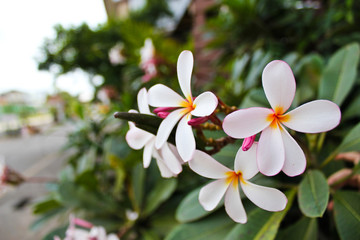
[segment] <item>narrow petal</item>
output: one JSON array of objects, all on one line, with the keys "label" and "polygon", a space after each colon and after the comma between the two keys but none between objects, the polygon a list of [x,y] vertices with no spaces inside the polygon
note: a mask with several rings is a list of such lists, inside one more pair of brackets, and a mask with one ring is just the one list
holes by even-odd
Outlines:
[{"label": "narrow petal", "polygon": [[160,173],[160,175],[164,178],[170,178],[175,176],[177,175],[173,173],[160,158],[156,158],[156,160]]},{"label": "narrow petal", "polygon": [[189,163],[189,167],[195,172],[200,175],[204,177],[215,179],[217,179],[226,178],[226,174],[227,172],[231,172],[232,170],[226,167],[217,161],[209,155],[206,153],[199,150],[195,150],[195,152],[193,158]]},{"label": "narrow petal", "polygon": [[160,149],[167,140],[172,130],[176,124],[183,115],[180,113],[184,110],[182,109],[177,109],[169,114],[161,123],[158,130],[156,137],[156,141],[155,146],[157,149]]},{"label": "narrow petal", "polygon": [[247,181],[244,182],[246,183],[240,182],[240,183],[244,193],[248,198],[251,201],[256,205],[261,208],[268,211],[281,211],[285,208],[287,203],[287,199],[285,195],[280,191],[274,188],[266,187],[257,185]]},{"label": "narrow petal", "polygon": [[229,185],[226,183],[226,179],[220,179],[215,181],[214,181],[206,185],[200,190],[199,197],[199,201],[205,210],[210,211],[214,209],[218,204],[221,200],[225,193]]},{"label": "narrow petal", "polygon": [[137,99],[138,108],[140,112],[140,113],[145,114],[151,114],[148,103],[148,99],[147,92],[145,88],[143,88],[138,92]]},{"label": "narrow petal", "polygon": [[284,145],[285,151],[285,161],[282,170],[285,174],[292,177],[295,176],[302,174],[305,170],[306,166],[306,159],[305,155],[303,151],[298,144],[287,131],[285,128],[281,127],[281,133]]},{"label": "narrow petal", "polygon": [[161,149],[160,150],[160,151],[163,161],[169,170],[170,169],[172,173],[178,174],[182,171],[182,167],[180,162],[178,159],[170,149],[169,146],[169,144],[165,143]]},{"label": "narrow petal", "polygon": [[334,128],[339,124],[341,117],[341,113],[339,107],[334,103],[330,101],[326,100],[317,100],[302,105],[286,114],[286,121],[282,122],[284,125],[296,131],[307,133],[317,133],[321,132],[328,131]]},{"label": "narrow petal", "polygon": [[272,127],[268,127],[261,133],[258,145],[257,152],[257,163],[259,171],[264,175],[271,176],[275,175],[280,172],[283,167],[285,159],[285,155],[284,146],[281,134],[279,127],[274,128]]},{"label": "narrow petal", "polygon": [[212,114],[216,108],[218,104],[218,100],[216,96],[213,93],[209,92],[205,92],[201,94],[195,99],[193,105],[194,103],[195,108],[191,113],[192,115],[200,117],[208,116]]},{"label": "narrow petal", "polygon": [[231,183],[227,190],[225,194],[225,202],[224,200],[225,209],[227,213],[230,217],[232,219],[236,222],[241,223],[246,223],[247,221],[247,216],[245,210],[241,201],[238,185],[238,184],[235,185]]},{"label": "narrow petal", "polygon": [[129,122],[130,129],[129,130],[126,134],[125,138],[129,146],[133,149],[138,150],[143,148],[147,142],[149,142],[154,136],[154,135],[150,133],[136,127],[135,126],[134,124]]},{"label": "narrow petal", "polygon": [[251,108],[238,110],[226,116],[223,122],[223,128],[226,134],[232,137],[237,138],[244,138],[252,136],[258,133],[270,125],[271,122],[267,120],[269,114],[273,114],[273,111],[271,109],[255,107]]},{"label": "narrow petal", "polygon": [[184,52],[183,50],[179,56],[177,64],[177,73],[180,86],[183,93],[186,99],[192,99],[191,88],[191,76],[193,68],[193,61],[194,63],[192,52],[185,50]]},{"label": "narrow petal", "polygon": [[192,159],[194,152],[196,147],[195,138],[193,134],[192,127],[186,123],[190,120],[191,116],[192,115],[188,114],[182,118],[179,123],[176,132],[175,139],[176,145],[178,152],[182,159],[186,162]]},{"label": "narrow petal", "polygon": [[148,168],[150,164],[152,157],[154,149],[155,139],[156,138],[152,138],[145,146],[143,152],[143,164],[144,168]]},{"label": "narrow petal", "polygon": [[252,147],[247,151],[243,151],[241,147],[236,154],[234,168],[236,172],[241,171],[242,175],[244,179],[250,179],[256,175],[259,172],[256,161],[257,143],[254,143]]},{"label": "narrow petal", "polygon": [[162,84],[157,84],[155,85],[149,89],[148,94],[148,104],[154,107],[178,107],[182,106],[180,105],[184,100],[180,95],[168,87]]},{"label": "narrow petal", "polygon": [[285,61],[276,60],[271,62],[264,68],[262,76],[262,82],[265,94],[272,108],[280,114],[282,114],[290,107],[292,102],[295,95],[296,85],[294,76],[292,71],[290,67]]}]

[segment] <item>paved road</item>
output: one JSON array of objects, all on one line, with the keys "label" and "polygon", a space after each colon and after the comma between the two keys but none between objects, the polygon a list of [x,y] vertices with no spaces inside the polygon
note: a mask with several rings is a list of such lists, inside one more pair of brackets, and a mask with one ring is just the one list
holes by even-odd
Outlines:
[{"label": "paved road", "polygon": [[[46,177],[54,177],[58,174],[64,164],[67,155],[59,151],[66,141],[66,137],[68,133],[73,127],[69,124],[65,125],[49,127],[43,129],[40,134],[24,137],[0,138],[0,154],[4,156],[7,164],[15,170],[20,172],[27,177],[37,176]],[[41,229],[36,232],[29,230],[29,226],[36,218],[32,213],[31,205],[38,200],[44,197],[47,191],[44,184],[26,183],[17,188],[11,188],[0,196],[0,240],[37,240],[41,239],[45,232],[49,230],[55,223],[50,223],[47,229]],[[15,206],[25,202],[25,206],[19,208]]]}]

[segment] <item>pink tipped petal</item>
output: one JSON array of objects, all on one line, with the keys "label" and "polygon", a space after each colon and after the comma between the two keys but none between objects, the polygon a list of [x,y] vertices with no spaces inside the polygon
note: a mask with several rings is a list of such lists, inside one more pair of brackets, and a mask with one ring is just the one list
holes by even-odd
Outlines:
[{"label": "pink tipped petal", "polygon": [[254,145],[247,151],[244,151],[240,148],[237,153],[235,159],[234,168],[236,172],[241,171],[242,175],[244,179],[250,179],[256,175],[259,172],[256,161],[257,143],[252,144]]},{"label": "pink tipped petal", "polygon": [[291,177],[296,176],[301,174],[305,171],[306,165],[306,159],[305,155],[303,151],[298,144],[286,130],[282,126],[281,133],[285,150],[285,161],[282,170],[285,174]]},{"label": "pink tipped petal", "polygon": [[268,211],[281,211],[285,208],[287,203],[287,199],[285,195],[280,191],[274,188],[266,187],[257,185],[247,181],[245,183],[241,182],[241,186],[244,193],[250,201],[251,201],[256,205],[261,208]]},{"label": "pink tipped petal", "polygon": [[226,183],[226,179],[220,179],[215,181],[214,181],[206,185],[200,190],[199,197],[199,201],[205,210],[210,211],[214,209],[218,204],[221,200],[225,193],[229,185]]},{"label": "pink tipped petal", "polygon": [[173,173],[160,158],[156,158],[156,160],[160,173],[163,178],[170,178],[175,176],[177,175]]},{"label": "pink tipped petal", "polygon": [[200,175],[204,177],[215,179],[219,179],[227,177],[226,173],[232,171],[217,161],[209,155],[208,154],[198,150],[195,150],[195,152],[193,158],[189,163],[189,167],[195,172]]},{"label": "pink tipped petal", "polygon": [[193,101],[195,108],[191,113],[192,115],[200,117],[208,116],[212,114],[216,108],[218,104],[218,100],[216,96],[213,93],[209,92],[205,92],[201,94]]},{"label": "pink tipped petal", "polygon": [[191,78],[193,67],[193,63],[194,61],[193,56],[191,52],[187,50],[184,51],[183,50],[179,56],[177,64],[177,73],[180,86],[183,93],[186,99],[192,98],[191,89]]},{"label": "pink tipped petal", "polygon": [[232,182],[225,193],[225,202],[224,200],[225,209],[227,213],[230,217],[232,219],[236,222],[241,223],[243,224],[247,222],[247,216],[245,210],[241,201],[238,185],[238,184],[234,185]]},{"label": "pink tipped petal", "polygon": [[143,152],[143,164],[144,168],[148,168],[150,164],[152,157],[154,149],[155,139],[156,138],[152,138],[145,146]]},{"label": "pink tipped petal", "polygon": [[206,122],[209,118],[207,117],[197,117],[199,118],[194,118],[189,120],[188,123],[188,125],[192,126],[196,126]]},{"label": "pink tipped petal", "polygon": [[285,116],[288,116],[288,120],[283,122],[284,125],[296,131],[307,133],[316,133],[328,131],[334,128],[339,124],[341,117],[341,113],[339,107],[334,103],[330,101],[326,100],[317,100],[302,105],[286,114]]},{"label": "pink tipped petal", "polygon": [[189,113],[188,115],[184,116],[180,121],[177,128],[175,138],[176,145],[178,152],[182,159],[186,162],[192,159],[196,146],[195,140],[191,126],[186,123],[190,120],[191,116]]},{"label": "pink tipped petal", "polygon": [[168,87],[162,84],[157,84],[155,85],[149,89],[148,94],[148,104],[154,107],[178,107],[182,106],[180,105],[184,100],[180,95]]},{"label": "pink tipped petal", "polygon": [[169,147],[169,144],[165,143],[161,149],[160,151],[161,153],[162,158],[165,164],[173,173],[178,174],[182,171],[182,167],[176,155],[174,155],[174,154]]},{"label": "pink tipped petal", "polygon": [[275,175],[280,172],[283,167],[285,159],[285,153],[284,146],[280,130],[278,127],[274,128],[268,127],[261,133],[258,145],[257,152],[257,163],[259,171],[263,174],[267,176],[271,176]]},{"label": "pink tipped petal", "polygon": [[262,82],[265,94],[271,106],[274,110],[279,107],[282,108],[281,114],[285,112],[291,105],[292,102],[295,95],[296,85],[294,76],[292,71],[290,67],[285,61],[276,60],[271,62],[264,68],[262,76]]},{"label": "pink tipped petal", "polygon": [[148,99],[147,92],[145,88],[142,88],[139,92],[137,96],[137,100],[138,106],[140,113],[145,114],[151,114],[148,103]]},{"label": "pink tipped petal", "polygon": [[251,108],[238,110],[226,116],[223,122],[223,128],[226,134],[232,137],[237,138],[246,138],[254,135],[258,133],[270,125],[270,121],[266,120],[269,115],[274,113],[271,109],[255,107]]},{"label": "pink tipped petal", "polygon": [[150,133],[140,129],[136,127],[135,126],[134,124],[129,122],[130,128],[128,132],[126,134],[125,138],[129,146],[133,149],[138,150],[143,148],[147,142],[148,142],[155,136]]},{"label": "pink tipped petal", "polygon": [[156,137],[155,147],[158,149],[160,149],[167,140],[172,130],[176,124],[183,115],[180,113],[184,110],[182,109],[177,109],[169,114],[161,123],[158,130]]}]

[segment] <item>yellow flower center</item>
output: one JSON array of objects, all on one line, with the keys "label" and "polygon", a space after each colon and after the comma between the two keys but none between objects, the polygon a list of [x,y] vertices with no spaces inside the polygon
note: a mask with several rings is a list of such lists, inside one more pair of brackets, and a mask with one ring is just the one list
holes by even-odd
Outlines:
[{"label": "yellow flower center", "polygon": [[192,111],[196,108],[196,105],[194,104],[192,99],[191,96],[188,96],[186,100],[183,100],[180,104],[180,106],[184,108],[184,110],[180,113],[185,114],[186,114]]},{"label": "yellow flower center", "polygon": [[285,122],[289,120],[290,118],[290,116],[288,115],[284,115],[284,111],[282,107],[276,107],[274,112],[268,115],[267,117],[267,121],[271,122],[270,125],[271,128],[277,128],[281,122]]},{"label": "yellow flower center", "polygon": [[230,171],[226,173],[227,177],[226,179],[226,183],[229,184],[232,182],[233,186],[236,187],[238,186],[239,181],[240,181],[244,184],[246,184],[245,180],[243,179],[242,172],[240,171],[236,172],[234,171]]}]

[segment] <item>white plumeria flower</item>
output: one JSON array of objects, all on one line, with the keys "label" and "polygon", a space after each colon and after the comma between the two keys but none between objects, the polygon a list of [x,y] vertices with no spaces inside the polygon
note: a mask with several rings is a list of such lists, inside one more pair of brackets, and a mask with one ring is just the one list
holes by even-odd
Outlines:
[{"label": "white plumeria flower", "polygon": [[[170,144],[165,144],[159,149],[154,148],[156,136],[148,132],[136,127],[133,122],[129,122],[129,126],[130,128],[126,135],[126,140],[129,146],[134,149],[138,150],[144,148],[143,157],[143,165],[146,169],[150,164],[152,156],[156,159],[162,177],[167,178],[175,176],[182,171],[181,160],[179,156],[177,155],[175,147]],[[144,88],[139,91],[137,98],[139,111],[143,114],[147,114],[152,115],[149,108],[147,101],[147,92],[145,88]],[[138,113],[134,110],[128,111]]]},{"label": "white plumeria flower", "polygon": [[251,201],[257,206],[268,211],[281,211],[286,207],[287,199],[285,195],[280,191],[274,188],[259,186],[248,181],[258,173],[258,169],[255,161],[257,144],[255,142],[252,147],[247,151],[244,151],[240,148],[236,156],[234,166],[235,171],[230,169],[218,162],[209,155],[196,149],[193,159],[189,163],[190,168],[199,175],[216,180],[206,185],[200,190],[199,197],[199,201],[206,211],[212,211],[219,203],[224,195],[225,195],[224,203],[227,214],[236,222],[243,223],[247,223],[247,216],[244,208],[242,204],[239,189],[239,183],[244,193],[250,201]]},{"label": "white plumeria flower", "polygon": [[148,98],[149,96],[149,105],[156,107],[169,107],[175,109],[164,119],[159,127],[155,144],[155,147],[159,149],[164,145],[177,122],[179,122],[176,132],[175,139],[177,149],[181,157],[185,162],[190,160],[194,153],[196,145],[194,136],[192,130],[192,128],[188,123],[192,115],[200,117],[210,116],[216,108],[218,103],[217,97],[212,92],[205,92],[201,94],[194,100],[191,91],[191,77],[193,66],[193,54],[189,51],[185,50],[179,56],[177,64],[177,73],[180,86],[185,98],[182,97],[176,92],[164,85],[158,84],[149,89]]},{"label": "white plumeria flower", "polygon": [[296,85],[294,76],[290,67],[286,62],[276,60],[269,63],[265,68],[262,75],[262,82],[265,94],[272,108],[272,109],[257,107],[238,110],[226,116],[223,122],[223,130],[230,136],[236,138],[246,138],[261,132],[257,154],[257,162],[260,172],[268,176],[273,176],[282,171],[289,176],[295,176],[303,173],[306,167],[306,158],[303,151],[298,144],[287,131],[284,126],[299,132],[308,133],[317,133],[331,130],[339,124],[341,117],[341,113],[339,107],[333,102],[326,100],[318,100],[307,103],[300,106],[295,109],[285,113],[291,105],[295,95]]}]

